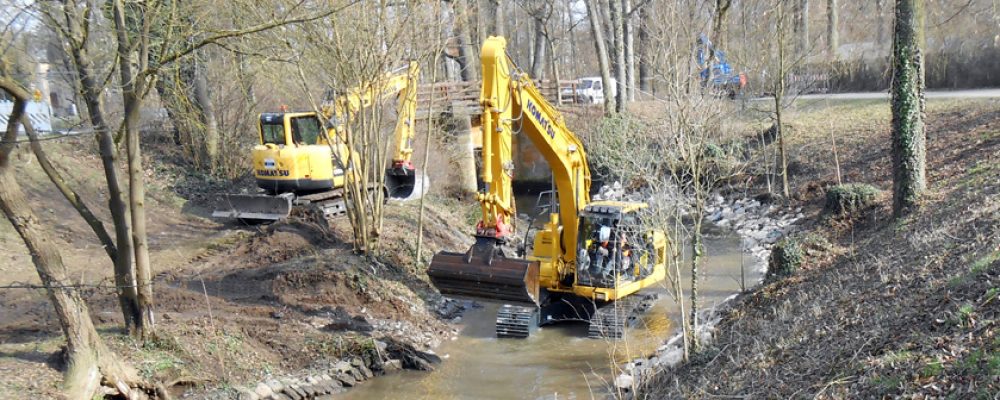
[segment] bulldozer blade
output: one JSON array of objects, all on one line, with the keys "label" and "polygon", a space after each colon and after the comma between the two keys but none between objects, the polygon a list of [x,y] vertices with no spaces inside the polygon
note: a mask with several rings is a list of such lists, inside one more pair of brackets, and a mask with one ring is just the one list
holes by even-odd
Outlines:
[{"label": "bulldozer blade", "polygon": [[417,175],[415,169],[403,167],[397,168],[387,168],[385,175],[385,184],[390,198],[395,199],[406,199],[413,195],[416,188],[417,180]]},{"label": "bulldozer blade", "polygon": [[439,252],[434,256],[428,269],[428,274],[433,284],[445,296],[508,304],[532,305],[538,306],[539,287],[538,283],[539,263],[524,260],[507,258],[500,254],[486,254],[478,243],[466,253]]},{"label": "bulldozer blade", "polygon": [[218,204],[219,208],[212,212],[212,217],[219,218],[235,218],[249,220],[281,220],[288,217],[292,208],[293,196],[283,195],[276,196],[264,195],[226,194],[219,197]]}]

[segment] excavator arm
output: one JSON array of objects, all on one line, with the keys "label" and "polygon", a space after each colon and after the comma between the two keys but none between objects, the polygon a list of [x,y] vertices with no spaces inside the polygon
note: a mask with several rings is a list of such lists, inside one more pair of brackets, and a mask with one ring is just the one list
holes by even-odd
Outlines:
[{"label": "excavator arm", "polygon": [[415,190],[421,185],[411,160],[413,152],[412,141],[415,134],[415,123],[417,104],[417,78],[419,74],[419,63],[411,62],[408,67],[407,80],[405,85],[399,95],[397,111],[398,115],[393,137],[393,154],[390,167],[386,171],[386,184],[390,197],[397,198],[408,198],[414,195]]},{"label": "excavator arm", "polygon": [[[506,53],[506,40],[501,37],[490,37],[483,45],[481,56],[483,79],[480,101],[482,108],[482,172],[483,190],[476,196],[483,214],[476,228],[476,244],[466,253],[437,253],[427,272],[442,294],[515,303],[537,304],[539,300],[539,264],[554,265],[561,276],[572,269],[576,255],[574,251],[578,233],[577,217],[589,201],[590,175],[582,143],[565,125],[561,114],[545,100],[530,78],[516,67]],[[551,214],[544,233],[548,241],[542,240],[544,249],[538,249],[536,238],[536,250],[531,260],[507,258],[504,246],[514,231],[516,212],[512,188],[513,172],[512,137],[516,134],[529,138],[550,165],[559,199],[559,210]]]},{"label": "excavator arm", "polygon": [[415,122],[419,68],[417,61],[410,61],[407,66],[387,73],[370,84],[355,87],[344,93],[337,95],[322,107],[323,116],[328,120],[333,135],[345,135],[348,122],[352,116],[376,102],[394,95],[398,97],[397,112],[397,122],[394,130],[391,165],[386,169],[385,182],[388,194],[393,198],[407,198],[414,194],[417,177],[416,171],[411,161],[413,151],[412,142],[415,131]]}]

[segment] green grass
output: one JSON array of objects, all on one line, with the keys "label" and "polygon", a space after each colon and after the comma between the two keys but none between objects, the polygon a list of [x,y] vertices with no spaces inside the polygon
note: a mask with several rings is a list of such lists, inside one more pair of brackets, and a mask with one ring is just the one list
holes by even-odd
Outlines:
[{"label": "green grass", "polygon": [[883,357],[883,362],[891,364],[895,364],[907,361],[914,357],[912,353],[906,350],[902,350],[897,352],[890,352],[886,353]]},{"label": "green grass", "polygon": [[883,394],[888,394],[895,391],[901,386],[903,382],[903,378],[899,376],[893,375],[888,376],[881,376],[873,379],[873,383],[882,390]]},{"label": "green grass", "polygon": [[998,260],[1000,260],[1000,250],[996,250],[971,263],[967,273],[961,274],[951,279],[948,283],[952,286],[956,286],[962,284],[968,279],[980,274],[986,270],[991,265]]},{"label": "green grass", "polygon": [[970,271],[974,273],[980,273],[984,271],[991,264],[1000,259],[1000,250],[997,250],[978,260],[970,266]]},{"label": "green grass", "polygon": [[941,361],[934,361],[926,364],[921,370],[920,375],[923,377],[933,377],[938,375],[943,372],[944,368]]}]

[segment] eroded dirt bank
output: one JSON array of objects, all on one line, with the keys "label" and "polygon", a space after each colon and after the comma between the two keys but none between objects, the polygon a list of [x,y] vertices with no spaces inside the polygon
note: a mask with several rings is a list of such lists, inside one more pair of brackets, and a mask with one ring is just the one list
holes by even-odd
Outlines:
[{"label": "eroded dirt bank", "polygon": [[[121,332],[121,318],[111,281],[111,264],[89,230],[65,201],[56,196],[28,152],[17,158],[25,187],[44,223],[55,228],[53,239],[60,243],[71,275],[87,287],[83,292],[102,337],[146,378],[163,382],[177,395],[217,398],[248,396],[260,382],[308,382],[307,378],[341,378],[338,388],[401,368],[433,369],[433,347],[456,332],[449,322],[462,309],[454,303],[445,301],[428,285],[424,271],[413,266],[417,237],[418,201],[388,204],[380,255],[365,259],[351,250],[349,221],[342,217],[326,223],[306,217],[269,225],[222,223],[204,218],[213,194],[245,190],[246,181],[222,182],[191,175],[166,145],[155,141],[148,143],[151,152],[149,202],[151,255],[154,261],[154,290],[158,322],[156,340],[143,346]],[[6,289],[0,295],[0,398],[58,398],[62,377],[62,335],[43,289]],[[467,221],[471,204],[449,198],[446,185],[426,198],[424,253],[468,247],[469,237],[455,221]],[[61,168],[73,171],[74,183],[104,220],[102,178],[85,138],[69,138],[49,145],[49,153]],[[35,285],[38,279],[26,250],[6,220],[0,224],[1,285]],[[428,173],[444,182],[449,165],[445,162]]]}]

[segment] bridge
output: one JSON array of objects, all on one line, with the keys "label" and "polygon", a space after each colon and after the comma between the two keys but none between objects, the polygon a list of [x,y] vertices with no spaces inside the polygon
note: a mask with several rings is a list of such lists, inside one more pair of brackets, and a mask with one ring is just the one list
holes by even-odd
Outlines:
[{"label": "bridge", "polygon": [[[467,155],[477,154],[481,146],[481,108],[479,104],[481,81],[461,82],[451,81],[419,85],[417,95],[417,120],[426,120],[431,114],[439,117],[449,115],[456,117],[453,123],[445,124],[451,126],[452,134],[459,140],[467,140],[473,151]],[[524,184],[548,184],[551,179],[551,173],[543,157],[530,141],[519,140],[519,136],[515,136],[513,141],[514,151],[514,166],[517,173],[516,182]],[[573,80],[535,80],[536,86],[548,102],[560,108],[570,106],[581,105],[573,95],[576,91],[579,81]],[[468,139],[459,135],[468,128]]]},{"label": "bridge", "polygon": [[[449,81],[429,84],[423,84],[419,86],[417,95],[418,99],[417,119],[426,119],[430,113],[438,114],[445,113],[470,115],[476,120],[481,112],[479,104],[479,98],[481,87],[481,81]],[[571,95],[576,91],[579,81],[573,80],[535,80],[536,86],[550,104],[558,106],[577,104],[575,96]]]}]

